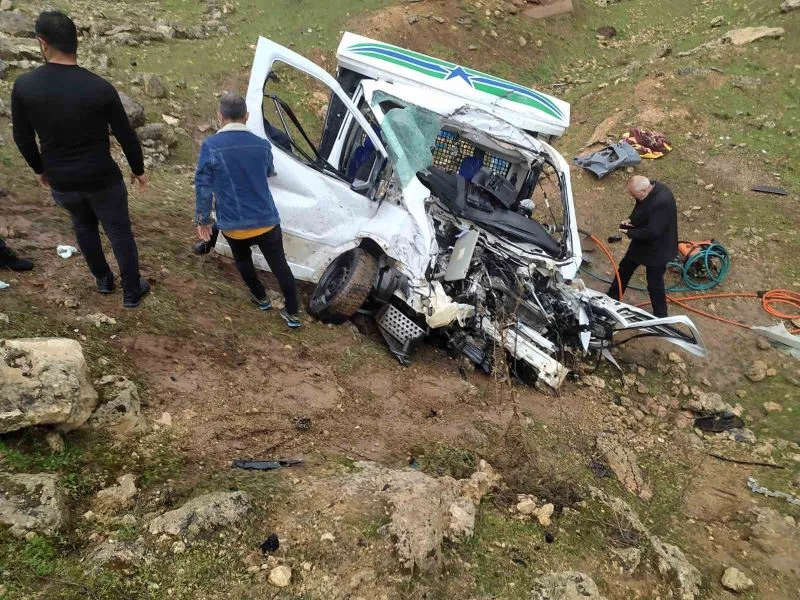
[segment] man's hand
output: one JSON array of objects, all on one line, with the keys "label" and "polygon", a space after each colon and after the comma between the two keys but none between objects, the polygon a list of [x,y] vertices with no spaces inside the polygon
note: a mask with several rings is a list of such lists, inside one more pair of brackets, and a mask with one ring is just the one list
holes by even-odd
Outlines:
[{"label": "man's hand", "polygon": [[37,181],[39,185],[43,188],[47,190],[51,189],[46,173],[36,174]]},{"label": "man's hand", "polygon": [[131,173],[131,184],[138,184],[139,188],[143,190],[147,188],[149,183],[148,177],[144,174],[138,175]]},{"label": "man's hand", "polygon": [[208,225],[198,225],[197,228],[198,235],[201,240],[205,242],[209,242],[211,238],[213,226],[212,223]]}]

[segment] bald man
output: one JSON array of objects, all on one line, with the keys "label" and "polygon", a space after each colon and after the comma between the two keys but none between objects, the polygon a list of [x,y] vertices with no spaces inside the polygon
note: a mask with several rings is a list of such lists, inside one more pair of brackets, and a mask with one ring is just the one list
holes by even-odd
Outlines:
[{"label": "bald man", "polygon": [[[623,293],[636,269],[640,266],[646,267],[647,286],[653,313],[656,317],[667,317],[667,303],[664,279],[667,263],[676,258],[678,242],[677,209],[673,193],[662,183],[650,180],[642,176],[634,176],[627,182],[626,191],[636,202],[630,218],[620,224],[620,231],[631,240],[630,246],[618,267]],[[619,290],[615,280],[608,291],[610,297],[619,300]]]}]

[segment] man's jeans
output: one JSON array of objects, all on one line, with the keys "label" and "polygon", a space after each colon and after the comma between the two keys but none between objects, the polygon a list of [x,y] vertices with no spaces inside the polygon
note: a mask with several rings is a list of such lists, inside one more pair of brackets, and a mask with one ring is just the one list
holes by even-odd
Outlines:
[{"label": "man's jeans", "polygon": [[[668,316],[667,302],[664,278],[666,270],[666,265],[660,265],[658,266],[646,266],[647,287],[654,316],[660,318],[664,318]],[[626,256],[620,262],[618,267],[623,293],[626,289],[633,274],[640,265]],[[616,278],[612,283],[606,295],[612,298],[620,301],[618,287]]]},{"label": "man's jeans", "polygon": [[285,256],[280,225],[278,225],[266,233],[248,239],[238,240],[225,236],[230,248],[238,270],[254,299],[261,300],[266,298],[266,290],[258,277],[253,263],[251,247],[255,245],[260,249],[272,273],[276,277],[284,297],[286,311],[291,315],[298,314],[299,306],[295,281]]},{"label": "man's jeans", "polygon": [[111,271],[102,248],[98,225],[102,224],[104,230],[110,241],[119,268],[123,291],[126,297],[137,297],[141,292],[138,251],[133,235],[128,208],[128,192],[122,180],[105,190],[93,192],[60,192],[53,190],[52,194],[56,203],[69,212],[75,232],[77,243],[93,275],[98,278],[108,275]]}]

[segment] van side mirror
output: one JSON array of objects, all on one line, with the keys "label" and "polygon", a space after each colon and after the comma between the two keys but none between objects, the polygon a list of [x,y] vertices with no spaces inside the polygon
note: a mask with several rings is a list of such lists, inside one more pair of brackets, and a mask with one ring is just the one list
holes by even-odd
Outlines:
[{"label": "van side mirror", "polygon": [[365,180],[360,178],[361,173],[357,173],[355,178],[351,185],[351,190],[357,193],[369,196],[371,198],[374,194],[380,174],[383,170],[387,159],[381,156],[377,156],[373,162],[369,174],[368,179]]}]

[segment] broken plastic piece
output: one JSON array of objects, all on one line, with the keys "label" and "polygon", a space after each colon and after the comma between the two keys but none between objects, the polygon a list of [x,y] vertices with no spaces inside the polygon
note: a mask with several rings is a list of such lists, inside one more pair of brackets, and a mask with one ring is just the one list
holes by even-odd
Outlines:
[{"label": "broken plastic piece", "polygon": [[600,179],[615,170],[626,166],[635,165],[641,163],[642,158],[630,144],[623,142],[615,144],[608,146],[598,151],[586,156],[573,158],[573,163],[578,166],[592,172]]},{"label": "broken plastic piece", "polygon": [[798,506],[800,506],[800,498],[781,491],[774,491],[760,485],[756,479],[749,477],[747,480],[747,486],[752,492],[764,495],[768,497],[780,498],[784,499],[791,504]]},{"label": "broken plastic piece", "polygon": [[64,259],[67,259],[78,253],[78,249],[73,246],[65,245],[58,245],[56,249],[58,256]]},{"label": "broken plastic piece", "polygon": [[9,288],[10,286],[11,285],[5,282],[1,281],[0,282],[0,290],[3,289]]},{"label": "broken plastic piece", "polygon": [[783,196],[788,195],[788,191],[782,188],[764,185],[758,185],[752,186],[751,190],[753,191]]},{"label": "broken plastic piece", "polygon": [[705,432],[718,433],[735,429],[742,429],[745,425],[741,418],[730,412],[722,412],[698,418],[694,421],[695,426]]},{"label": "broken plastic piece", "polygon": [[248,470],[276,470],[285,467],[289,467],[303,464],[305,462],[301,459],[278,459],[274,460],[265,461],[251,460],[234,460],[231,466],[234,468],[238,468]]},{"label": "broken plastic piece", "polygon": [[274,532],[269,535],[265,541],[261,543],[260,548],[264,555],[268,555],[278,550],[280,545],[278,535]]}]

